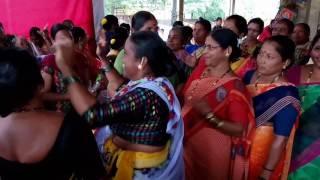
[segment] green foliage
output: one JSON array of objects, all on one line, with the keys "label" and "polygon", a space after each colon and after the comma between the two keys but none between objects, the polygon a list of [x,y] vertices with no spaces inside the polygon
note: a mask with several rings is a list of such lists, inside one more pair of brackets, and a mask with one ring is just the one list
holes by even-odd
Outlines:
[{"label": "green foliage", "polygon": [[116,14],[116,12],[118,9],[125,10],[123,11],[127,14],[130,14],[131,12],[135,12],[142,9],[147,9],[151,11],[154,10],[160,9],[164,9],[171,0],[105,0],[105,4],[104,6],[106,15],[107,14]]},{"label": "green foliage", "polygon": [[[221,7],[225,0],[209,0],[211,1],[205,0],[185,0],[185,6],[186,12],[187,14],[191,14],[191,18],[193,19],[197,19],[200,17],[202,17],[208,20],[213,21],[218,17],[225,17],[225,13]],[[193,8],[196,7],[198,8]]]}]

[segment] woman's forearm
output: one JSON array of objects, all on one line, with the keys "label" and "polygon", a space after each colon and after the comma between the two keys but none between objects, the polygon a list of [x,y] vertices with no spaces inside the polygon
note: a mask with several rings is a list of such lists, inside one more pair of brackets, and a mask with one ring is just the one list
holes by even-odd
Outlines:
[{"label": "woman's forearm", "polygon": [[[82,115],[92,106],[96,103],[96,98],[92,95],[90,93],[84,85],[83,85],[79,82],[73,82],[68,85],[68,92],[70,99],[71,102],[77,112],[81,115]],[[68,68],[62,70],[64,77],[73,77],[75,74]]]},{"label": "woman's forearm", "polygon": [[112,70],[109,70],[111,71],[105,73],[105,75],[108,80],[108,90],[111,94],[115,94],[115,93],[120,86],[125,82],[125,80],[116,70],[112,68]]},{"label": "woman's forearm", "polygon": [[111,94],[115,94],[116,90],[125,82],[125,78],[121,75],[109,64],[107,59],[103,57],[102,59],[104,72],[105,75],[108,80],[108,90]]},{"label": "woman's forearm", "polygon": [[67,94],[62,94],[47,92],[48,93],[43,93],[42,96],[43,100],[46,101],[51,101],[55,102],[56,101],[60,101],[69,100],[69,95]]},{"label": "woman's forearm", "polygon": [[221,120],[216,118],[216,120],[222,123],[222,125],[220,124],[222,126],[216,126],[216,124],[214,124],[215,128],[220,131],[228,135],[237,137],[241,137],[243,134],[244,128],[242,124],[233,122],[229,122],[224,120]]},{"label": "woman's forearm", "polygon": [[274,140],[272,144],[270,149],[268,158],[265,164],[264,168],[271,170],[274,170],[276,167],[282,155],[285,148],[286,143],[287,139],[287,137],[283,136],[276,135]]}]

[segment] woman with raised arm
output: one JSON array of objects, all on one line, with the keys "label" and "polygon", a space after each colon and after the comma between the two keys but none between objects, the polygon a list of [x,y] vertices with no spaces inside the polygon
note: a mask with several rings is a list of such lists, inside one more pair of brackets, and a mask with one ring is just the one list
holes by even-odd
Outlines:
[{"label": "woman with raised arm", "polygon": [[[183,168],[182,149],[183,129],[182,120],[180,116],[180,105],[171,84],[164,76],[172,74],[173,66],[169,50],[166,45],[158,35],[152,32],[138,32],[132,34],[128,39],[125,44],[124,50],[125,54],[123,61],[124,65],[124,76],[130,80],[129,83],[122,86],[113,98],[109,101],[98,104],[96,100],[78,80],[71,68],[72,60],[72,44],[71,39],[67,36],[56,43],[57,49],[57,64],[63,74],[70,96],[71,101],[77,112],[85,118],[92,128],[101,127],[109,124],[111,131],[111,135],[105,139],[102,149],[106,168],[109,177],[117,179],[183,179]],[[105,65],[104,70],[106,75],[112,71],[112,67]]]}]

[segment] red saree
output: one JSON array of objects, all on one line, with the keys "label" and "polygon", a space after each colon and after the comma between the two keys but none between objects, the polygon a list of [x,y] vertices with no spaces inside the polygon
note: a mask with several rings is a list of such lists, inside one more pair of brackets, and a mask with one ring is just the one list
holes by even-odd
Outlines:
[{"label": "red saree", "polygon": [[[245,175],[247,151],[250,143],[247,140],[252,128],[254,127],[254,119],[248,95],[240,79],[235,77],[231,78],[223,78],[219,80],[215,86],[211,85],[218,80],[213,77],[204,78],[200,79],[202,73],[204,69],[201,65],[193,73],[190,77],[183,92],[185,102],[182,110],[182,114],[184,119],[185,132],[184,147],[184,156],[186,176],[186,180],[201,179],[219,179],[244,179]],[[236,138],[225,134],[214,128],[200,115],[192,107],[193,103],[203,99],[207,100],[212,110],[218,118],[227,121],[241,123],[246,129],[242,138]],[[187,97],[192,96],[192,99]]]}]

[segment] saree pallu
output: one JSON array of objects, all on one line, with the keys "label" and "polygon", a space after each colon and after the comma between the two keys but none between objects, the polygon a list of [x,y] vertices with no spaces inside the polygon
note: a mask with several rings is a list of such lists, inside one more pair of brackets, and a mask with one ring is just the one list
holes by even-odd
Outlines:
[{"label": "saree pallu", "polygon": [[[284,108],[292,105],[299,113],[300,109],[300,105],[298,92],[296,87],[289,83],[275,83],[271,84],[266,84],[252,85],[254,84],[246,85],[253,98],[253,102],[255,111],[256,123],[256,128],[253,139],[250,153],[249,168],[249,179],[254,180],[258,179],[268,158],[269,152],[275,137],[274,131],[274,127],[267,124],[274,116]],[[294,126],[291,130],[291,132],[285,148],[280,159],[273,172],[270,179],[274,180],[281,179],[286,179],[288,174],[290,162],[292,146],[296,127]]]},{"label": "saree pallu", "polygon": [[303,111],[296,134],[294,142],[293,151],[292,161],[290,170],[289,179],[318,179],[320,175],[320,119],[319,121],[320,113],[320,84],[303,84],[298,87],[300,96],[302,99],[302,107]]},{"label": "saree pallu", "polygon": [[241,57],[239,60],[231,64],[231,67],[235,74],[241,78],[243,78],[246,73],[251,70],[254,70],[256,67],[256,59],[255,59],[252,57],[245,58]]},{"label": "saree pallu", "polygon": [[[186,180],[200,179],[204,180],[206,179],[210,180],[215,179],[219,180],[230,179],[244,179],[245,177],[247,151],[250,144],[247,137],[254,126],[254,118],[248,94],[245,94],[245,88],[241,81],[237,78],[224,78],[219,80],[215,86],[211,84],[217,81],[217,78],[209,77],[211,78],[194,79],[184,93],[185,103],[182,110],[182,114],[184,119],[185,132],[184,147],[184,159],[186,170]],[[214,128],[200,115],[192,107],[193,103],[206,99],[217,118],[227,121],[242,123],[246,129],[241,138],[236,138],[225,134]],[[196,85],[196,93],[191,92]],[[190,95],[193,98],[190,100]]]}]

